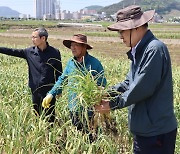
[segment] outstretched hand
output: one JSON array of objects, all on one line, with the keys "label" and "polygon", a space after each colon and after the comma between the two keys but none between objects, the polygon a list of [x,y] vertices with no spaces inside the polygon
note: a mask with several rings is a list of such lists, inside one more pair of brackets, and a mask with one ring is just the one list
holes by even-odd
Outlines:
[{"label": "outstretched hand", "polygon": [[50,106],[50,103],[53,97],[53,95],[52,94],[48,94],[43,100],[42,105],[42,107],[47,108],[51,107]]}]

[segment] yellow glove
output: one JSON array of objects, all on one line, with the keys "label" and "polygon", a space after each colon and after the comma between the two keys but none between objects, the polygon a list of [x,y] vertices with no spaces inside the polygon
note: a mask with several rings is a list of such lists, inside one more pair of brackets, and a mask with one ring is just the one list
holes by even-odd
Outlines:
[{"label": "yellow glove", "polygon": [[43,100],[42,105],[42,107],[47,108],[49,108],[51,100],[52,100],[53,96],[52,94],[48,94]]}]

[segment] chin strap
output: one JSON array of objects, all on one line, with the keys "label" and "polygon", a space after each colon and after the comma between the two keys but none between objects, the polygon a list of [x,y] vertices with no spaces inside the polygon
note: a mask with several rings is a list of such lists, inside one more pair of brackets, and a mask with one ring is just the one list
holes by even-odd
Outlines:
[{"label": "chin strap", "polygon": [[131,39],[132,33],[132,29],[130,29],[130,46],[132,51],[132,45],[131,42],[132,44]]}]

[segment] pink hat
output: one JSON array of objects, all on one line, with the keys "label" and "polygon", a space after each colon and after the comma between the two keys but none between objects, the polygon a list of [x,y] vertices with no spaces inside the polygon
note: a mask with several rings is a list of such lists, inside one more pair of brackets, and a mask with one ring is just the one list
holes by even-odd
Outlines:
[{"label": "pink hat", "polygon": [[155,11],[153,10],[148,11],[144,12],[141,11],[141,7],[136,5],[132,5],[118,11],[116,16],[117,20],[117,22],[116,23],[109,26],[107,28],[112,31],[117,31],[133,29],[141,26],[148,22],[153,18]]}]

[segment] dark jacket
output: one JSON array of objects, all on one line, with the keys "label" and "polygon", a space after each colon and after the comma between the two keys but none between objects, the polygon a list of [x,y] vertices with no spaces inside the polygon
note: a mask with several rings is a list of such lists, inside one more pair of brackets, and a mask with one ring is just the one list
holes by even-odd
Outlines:
[{"label": "dark jacket", "polygon": [[43,51],[42,51],[37,47],[34,46],[29,48],[23,49],[15,49],[0,47],[0,53],[26,59],[27,63],[28,63],[29,77],[29,87],[31,88],[32,92],[47,93],[51,88],[60,75],[61,75],[62,71],[61,56],[59,51],[51,46],[47,43],[47,48]]},{"label": "dark jacket", "polygon": [[176,128],[177,124],[173,108],[173,87],[172,78],[171,63],[169,53],[167,48],[165,44],[160,41],[153,35],[151,31],[147,31],[147,32],[136,48],[136,56],[135,54],[136,63],[134,64],[130,50],[128,53],[128,55],[132,62],[130,70],[125,81],[116,85],[113,88],[118,91],[123,92],[122,95],[115,96],[115,99],[110,101],[110,107],[113,109],[121,108],[129,106],[129,126],[132,133],[137,135],[144,136],[153,136],[170,132]]}]

